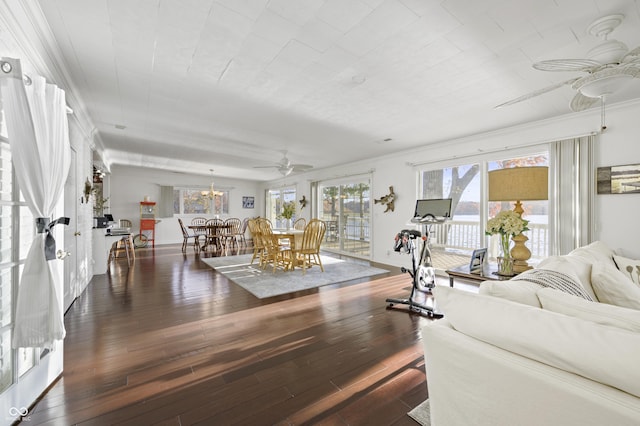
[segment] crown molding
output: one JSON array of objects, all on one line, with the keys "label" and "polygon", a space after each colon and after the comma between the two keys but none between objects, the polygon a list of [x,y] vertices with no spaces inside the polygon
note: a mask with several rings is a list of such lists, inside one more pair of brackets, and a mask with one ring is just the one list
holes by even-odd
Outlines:
[{"label": "crown molding", "polygon": [[64,57],[38,3],[34,1],[14,0],[0,0],[0,22],[15,43],[18,51],[11,54],[19,54],[25,73],[32,73],[40,75],[64,90],[67,103],[73,110],[73,114],[79,127],[91,146],[95,145],[90,132],[95,127],[87,113],[85,104],[78,95],[79,91],[74,84],[67,67],[62,58]]}]

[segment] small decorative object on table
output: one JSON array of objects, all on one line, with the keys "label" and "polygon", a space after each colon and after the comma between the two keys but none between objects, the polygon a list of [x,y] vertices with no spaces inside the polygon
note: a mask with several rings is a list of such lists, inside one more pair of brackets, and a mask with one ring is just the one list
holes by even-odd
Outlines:
[{"label": "small decorative object on table", "polygon": [[480,248],[482,249],[477,249],[473,251],[470,262],[469,267],[469,272],[472,273],[482,274],[486,255],[487,251],[487,248]]},{"label": "small decorative object on table", "polygon": [[510,244],[509,237],[514,237],[519,235],[523,232],[528,230],[528,221],[521,218],[519,214],[510,210],[500,212],[493,218],[487,222],[486,235],[492,235],[499,234],[500,242],[501,255],[498,259],[498,275],[511,276],[515,275],[513,269],[513,260],[510,251]]}]

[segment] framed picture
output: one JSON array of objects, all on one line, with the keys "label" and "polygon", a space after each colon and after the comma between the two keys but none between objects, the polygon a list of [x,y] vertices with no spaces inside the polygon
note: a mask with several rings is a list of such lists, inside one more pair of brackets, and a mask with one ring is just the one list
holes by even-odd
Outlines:
[{"label": "framed picture", "polygon": [[613,194],[636,193],[640,193],[640,163],[633,165],[625,165],[605,167],[601,167],[597,168],[597,194]]},{"label": "framed picture", "polygon": [[478,274],[482,273],[485,259],[487,252],[487,248],[480,248],[482,249],[477,249],[473,251],[470,262],[469,269],[470,273],[478,273]]},{"label": "framed picture", "polygon": [[243,208],[252,209],[254,208],[254,197],[252,196],[243,196],[242,199],[242,204]]}]

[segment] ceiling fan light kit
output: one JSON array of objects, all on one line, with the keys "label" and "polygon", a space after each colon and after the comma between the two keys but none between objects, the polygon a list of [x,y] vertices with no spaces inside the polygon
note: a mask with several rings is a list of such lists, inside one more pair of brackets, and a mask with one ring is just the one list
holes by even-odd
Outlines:
[{"label": "ceiling fan light kit", "polygon": [[593,98],[598,98],[615,93],[623,89],[632,81],[635,76],[633,70],[629,70],[629,73],[614,69],[605,70],[592,74],[574,83],[572,87],[577,90],[585,96]]},{"label": "ceiling fan light kit", "polygon": [[595,20],[586,28],[589,34],[605,40],[591,49],[583,59],[566,59],[546,60],[534,63],[533,68],[543,71],[561,71],[584,72],[588,75],[567,80],[535,91],[499,105],[501,107],[524,101],[564,86],[568,85],[577,92],[570,104],[571,109],[576,112],[589,108],[599,100],[604,104],[604,97],[622,91],[636,78],[640,78],[640,46],[630,51],[625,44],[617,40],[607,40],[608,35],[623,22],[624,14],[613,14]]}]

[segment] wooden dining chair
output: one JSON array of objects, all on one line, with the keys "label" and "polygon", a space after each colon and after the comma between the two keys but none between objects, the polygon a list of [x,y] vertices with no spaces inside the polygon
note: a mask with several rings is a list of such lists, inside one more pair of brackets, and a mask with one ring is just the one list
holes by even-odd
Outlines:
[{"label": "wooden dining chair", "polygon": [[253,248],[253,255],[250,264],[253,264],[253,262],[256,258],[260,261],[262,257],[262,252],[264,248],[262,242],[262,238],[260,232],[259,218],[256,218],[248,220],[247,226],[251,235],[252,242]]},{"label": "wooden dining chair", "polygon": [[304,218],[299,218],[294,222],[293,227],[296,230],[304,230],[306,225],[306,219]]},{"label": "wooden dining chair", "polygon": [[194,251],[200,251],[200,246],[199,239],[201,235],[194,233],[189,233],[188,229],[185,226],[181,218],[178,218],[179,225],[180,225],[183,236],[182,252],[185,254],[189,239],[193,239]]},{"label": "wooden dining chair", "polygon": [[206,224],[207,218],[203,217],[196,217],[191,220],[190,226],[201,226],[201,228],[199,228],[193,229],[193,233],[201,236],[205,238],[206,238],[206,230],[205,226]]},{"label": "wooden dining chair", "polygon": [[203,247],[208,247],[212,245],[216,247],[216,249],[222,249],[223,245],[222,226],[224,226],[224,219],[214,218],[212,219],[208,219],[205,224],[206,228],[206,236],[205,243]]},{"label": "wooden dining chair", "polygon": [[300,247],[296,249],[295,253],[297,257],[297,263],[303,270],[303,274],[305,274],[307,269],[314,265],[318,265],[323,273],[324,269],[320,257],[320,247],[326,231],[326,223],[318,219],[311,219],[304,229],[304,233],[302,239],[302,243]]},{"label": "wooden dining chair", "polygon": [[107,265],[107,272],[110,272],[110,268],[112,261],[116,260],[120,257],[123,257],[119,254],[125,253],[127,260],[127,264],[129,268],[135,260],[135,250],[131,234],[123,236],[120,240],[113,242],[113,243],[108,254]]},{"label": "wooden dining chair", "polygon": [[273,267],[273,272],[275,272],[278,266],[279,266],[286,270],[290,269],[292,260],[291,251],[290,247],[280,244],[279,240],[275,237],[270,223],[266,221],[263,220],[259,221],[260,231],[263,246],[262,257],[260,264],[264,270],[270,263]]},{"label": "wooden dining chair", "polygon": [[244,218],[242,222],[242,224],[239,235],[238,236],[240,240],[240,241],[246,248],[247,244],[246,237],[246,232],[248,228],[248,223],[250,219],[248,218]]},{"label": "wooden dining chair", "polygon": [[238,218],[227,218],[224,223],[227,227],[223,228],[222,237],[226,246],[227,243],[233,243],[236,248],[238,245],[238,240],[241,230],[242,225],[242,221]]}]

